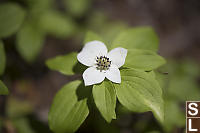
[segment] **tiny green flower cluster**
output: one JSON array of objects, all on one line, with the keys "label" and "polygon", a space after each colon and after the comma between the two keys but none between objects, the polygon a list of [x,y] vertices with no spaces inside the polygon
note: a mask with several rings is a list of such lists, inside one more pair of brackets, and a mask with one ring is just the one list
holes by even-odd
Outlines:
[{"label": "tiny green flower cluster", "polygon": [[96,57],[96,60],[97,64],[96,62],[97,67],[96,68],[101,71],[104,70],[108,70],[111,64],[111,61],[109,60],[110,59],[104,56],[99,56],[101,57]]}]

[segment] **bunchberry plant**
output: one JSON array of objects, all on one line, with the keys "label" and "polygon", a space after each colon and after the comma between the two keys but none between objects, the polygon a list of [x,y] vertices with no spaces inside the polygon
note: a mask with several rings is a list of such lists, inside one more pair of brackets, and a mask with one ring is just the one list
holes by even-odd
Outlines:
[{"label": "bunchberry plant", "polygon": [[[105,120],[109,122],[117,118],[115,111],[117,98],[122,105],[131,111],[136,112],[143,112],[152,111],[156,119],[162,124],[164,120],[164,105],[162,95],[162,90],[158,82],[155,78],[154,70],[164,64],[165,64],[165,60],[156,53],[158,49],[158,38],[152,28],[148,27],[140,27],[136,28],[131,28],[120,33],[111,43],[107,43],[99,36],[91,32],[86,35],[83,48],[79,53],[73,52],[66,55],[60,56],[47,60],[46,64],[50,69],[58,71],[66,75],[71,75],[81,73],[83,78],[66,84],[56,95],[53,101],[49,114],[49,125],[52,130],[57,133],[66,133],[75,132],[87,117],[89,113],[88,105],[91,98],[87,93],[91,93],[93,97],[96,106]],[[109,53],[107,48],[112,49]],[[83,66],[89,67],[87,69]],[[91,89],[93,91],[87,91]]]}]

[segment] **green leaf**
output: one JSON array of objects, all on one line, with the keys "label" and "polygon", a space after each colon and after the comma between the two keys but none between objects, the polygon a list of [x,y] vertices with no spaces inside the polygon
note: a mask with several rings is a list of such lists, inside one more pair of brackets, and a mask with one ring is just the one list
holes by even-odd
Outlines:
[{"label": "green leaf", "polygon": [[124,67],[128,67],[132,68],[139,69],[147,71],[150,71],[157,68],[161,66],[166,63],[165,59],[158,55],[154,52],[147,50],[131,49],[129,49],[127,55],[126,60],[124,66]]},{"label": "green leaf", "polygon": [[46,12],[42,14],[41,13],[40,21],[40,25],[41,29],[42,29],[49,34],[60,38],[65,38],[70,36],[74,34],[76,30],[76,25],[74,21],[70,17],[58,12],[54,11],[48,11]]},{"label": "green leaf", "polygon": [[75,0],[77,1],[71,0],[63,0],[66,8],[71,14],[77,17],[81,17],[88,9],[90,7],[91,1],[92,0]]},{"label": "green leaf", "polygon": [[0,79],[0,95],[8,95],[9,93],[8,89]]},{"label": "green leaf", "polygon": [[106,81],[102,82],[102,83],[98,85],[94,85],[93,88],[93,95],[95,103],[100,112],[107,122],[111,122],[112,119],[116,119],[115,109],[116,105],[116,95],[113,84],[109,81]]},{"label": "green leaf", "polygon": [[12,121],[14,126],[16,129],[18,133],[35,133],[32,128],[28,119],[24,117],[19,117],[21,118],[15,119]]},{"label": "green leaf", "polygon": [[138,28],[134,28],[126,30],[125,31],[120,33],[113,42],[112,48],[119,47],[123,47],[129,49],[140,49],[151,50],[157,52],[158,50],[158,46],[159,40],[156,34],[152,28],[150,27],[136,27]]},{"label": "green leaf", "polygon": [[52,8],[53,0],[24,0],[25,3],[26,1],[26,6],[27,4],[30,11],[30,14],[34,16],[38,16],[38,13],[40,16],[40,13],[46,12],[46,11],[51,9]]},{"label": "green leaf", "polygon": [[165,131],[169,133],[171,133],[175,127],[184,127],[185,123],[185,112],[181,111],[181,109],[176,101],[170,100],[165,100],[165,118],[163,126]]},{"label": "green leaf", "polygon": [[0,40],[0,74],[1,76],[4,72],[6,64],[6,55],[5,54],[3,42]]},{"label": "green leaf", "polygon": [[29,20],[30,21],[27,21],[19,31],[17,34],[17,49],[18,51],[24,59],[28,62],[33,62],[40,52],[43,46],[43,44],[45,37],[44,33],[39,30],[37,26]]},{"label": "green leaf", "polygon": [[104,41],[108,49],[111,49],[113,40],[118,36],[120,32],[125,30],[125,28],[126,30],[128,26],[124,23],[116,21],[114,22],[110,22],[110,21],[104,24],[100,28],[101,32],[100,30],[101,33],[100,34],[105,41]]},{"label": "green leaf", "polygon": [[18,4],[14,3],[4,3],[6,4],[1,4],[0,7],[0,38],[5,37],[7,37],[13,34],[18,30],[21,25],[23,21],[25,16],[25,12],[24,11]]},{"label": "green leaf", "polygon": [[32,113],[33,111],[33,106],[29,103],[31,102],[20,100],[18,99],[13,97],[9,97],[7,100],[6,107],[6,113],[7,117],[12,118],[18,118]]},{"label": "green leaf", "polygon": [[85,44],[88,42],[96,40],[104,42],[104,40],[98,35],[93,32],[89,31],[88,31],[85,36],[84,43]]},{"label": "green leaf", "polygon": [[152,111],[156,118],[162,123],[164,120],[164,108],[162,94],[162,90],[159,85],[157,81],[152,77],[152,75],[145,72],[133,69],[124,69],[120,71],[122,80],[121,84],[114,84],[116,91],[117,96],[121,104],[125,106],[128,109],[135,112],[141,112]]},{"label": "green leaf", "polygon": [[46,61],[46,65],[52,70],[58,71],[63,74],[68,75],[72,75],[76,73],[80,73],[84,71],[86,68],[87,67],[83,65],[78,62],[77,57],[77,53],[75,52],[74,52],[61,56],[57,56],[53,58],[49,59]]},{"label": "green leaf", "polygon": [[194,79],[190,79],[192,78],[187,74],[188,75],[181,75],[183,76],[178,75],[174,75],[174,77],[171,77],[170,80],[167,91],[168,96],[172,97],[178,101],[182,101],[182,102],[186,101],[191,100],[195,101],[199,99],[200,95],[200,92],[198,84]]},{"label": "green leaf", "polygon": [[79,100],[76,92],[80,86],[80,90],[85,89],[87,88],[81,86],[81,81],[74,81],[70,83],[64,86],[56,95],[53,101],[53,103],[50,110],[48,118],[50,127],[51,129],[52,130],[57,133],[71,133],[76,131],[80,126],[89,114],[89,110],[87,106],[87,100],[86,98]]},{"label": "green leaf", "polygon": [[[171,74],[167,75],[169,76],[169,80],[166,79],[165,82],[168,82],[166,92],[165,94],[167,98],[171,98],[176,100],[177,101],[183,102],[185,101],[192,100],[194,101],[199,99],[200,95],[199,85],[196,79],[198,78],[199,70],[199,66],[197,69],[198,64],[197,64],[194,62],[185,60],[181,60],[177,61],[169,61],[169,63],[164,67],[167,67],[165,71],[169,72]],[[188,89],[189,88],[191,89]]]}]

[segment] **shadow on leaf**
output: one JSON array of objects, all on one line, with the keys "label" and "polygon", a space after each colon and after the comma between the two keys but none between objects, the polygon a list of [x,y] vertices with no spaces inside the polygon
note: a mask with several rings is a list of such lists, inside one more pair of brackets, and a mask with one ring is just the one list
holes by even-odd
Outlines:
[{"label": "shadow on leaf", "polygon": [[83,73],[87,68],[88,67],[78,62],[74,65],[73,70],[73,72],[77,74]]},{"label": "shadow on leaf", "polygon": [[92,86],[85,86],[83,82],[78,86],[78,87],[76,91],[77,97],[78,97],[78,101],[86,98],[90,99],[90,97],[92,93]]}]

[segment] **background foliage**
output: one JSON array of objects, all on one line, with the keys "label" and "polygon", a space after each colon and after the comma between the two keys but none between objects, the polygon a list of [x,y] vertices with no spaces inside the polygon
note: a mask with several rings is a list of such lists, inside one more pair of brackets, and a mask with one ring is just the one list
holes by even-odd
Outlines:
[{"label": "background foliage", "polygon": [[[80,127],[77,132],[118,133],[132,132],[145,133],[156,132],[183,133],[185,127],[184,104],[186,100],[199,100],[200,95],[199,91],[199,63],[200,59],[199,52],[199,34],[200,29],[198,27],[200,10],[198,9],[199,1],[181,1],[149,2],[142,0],[138,2],[127,0],[80,0],[76,1],[72,0],[2,0],[0,3],[0,97],[0,132],[11,133],[51,133],[50,129],[57,127],[58,123],[50,123],[50,128],[48,125],[48,113],[51,104],[54,106],[65,103],[60,103],[60,99],[64,98],[66,103],[70,102],[72,106],[66,109],[66,107],[54,111],[60,114],[59,110],[66,110],[65,117],[61,118],[57,117],[49,117],[50,120],[58,119],[58,121],[65,123],[69,119],[74,122],[73,127],[69,127],[69,132],[73,131],[80,126],[76,122],[83,119],[88,116],[86,120]],[[84,43],[93,39],[104,40],[109,49],[119,46],[134,48],[131,53],[132,60],[125,63],[126,67],[130,66],[142,70],[149,71],[165,63],[156,53],[159,49],[159,55],[164,56],[167,60],[167,64],[147,75],[158,80],[163,92],[165,118],[163,124],[160,124],[150,112],[140,113],[133,113],[128,110],[135,111],[135,108],[127,107],[129,110],[125,108],[128,103],[123,99],[117,101],[115,113],[111,111],[109,115],[104,111],[115,107],[109,106],[99,112],[101,105],[98,101],[100,92],[112,93],[112,89],[107,90],[105,86],[110,86],[109,82],[102,84],[104,91],[100,90],[97,86],[93,90],[88,88],[83,92],[82,83],[78,80],[85,67],[77,64],[76,57],[77,52],[81,49]],[[131,92],[131,97],[136,95],[137,87],[134,91],[126,87],[127,91],[117,92],[117,96],[123,93]],[[97,103],[91,102],[86,107],[86,98],[92,99],[92,92]],[[78,92],[64,84],[70,83],[74,86],[78,86]],[[71,93],[76,94],[77,97],[66,97]],[[59,132],[67,129],[63,126],[58,128]],[[76,110],[80,111],[82,115],[76,114]],[[59,70],[62,74],[56,72],[50,70]],[[70,109],[74,114],[69,116]],[[109,125],[103,118],[111,122]],[[142,101],[141,97],[137,97],[141,99],[134,103]],[[62,93],[56,93],[61,89]],[[71,61],[68,63],[64,62],[67,60]],[[110,121],[115,117],[118,119]],[[130,29],[130,27],[135,27],[135,29]],[[100,37],[93,33],[98,33]],[[73,70],[69,68],[75,66]],[[144,110],[149,110],[149,108],[144,108]],[[123,107],[119,102],[126,106]],[[88,110],[90,110],[90,114],[88,115]],[[74,119],[74,115],[78,119]],[[51,69],[49,70],[46,65]]]}]

